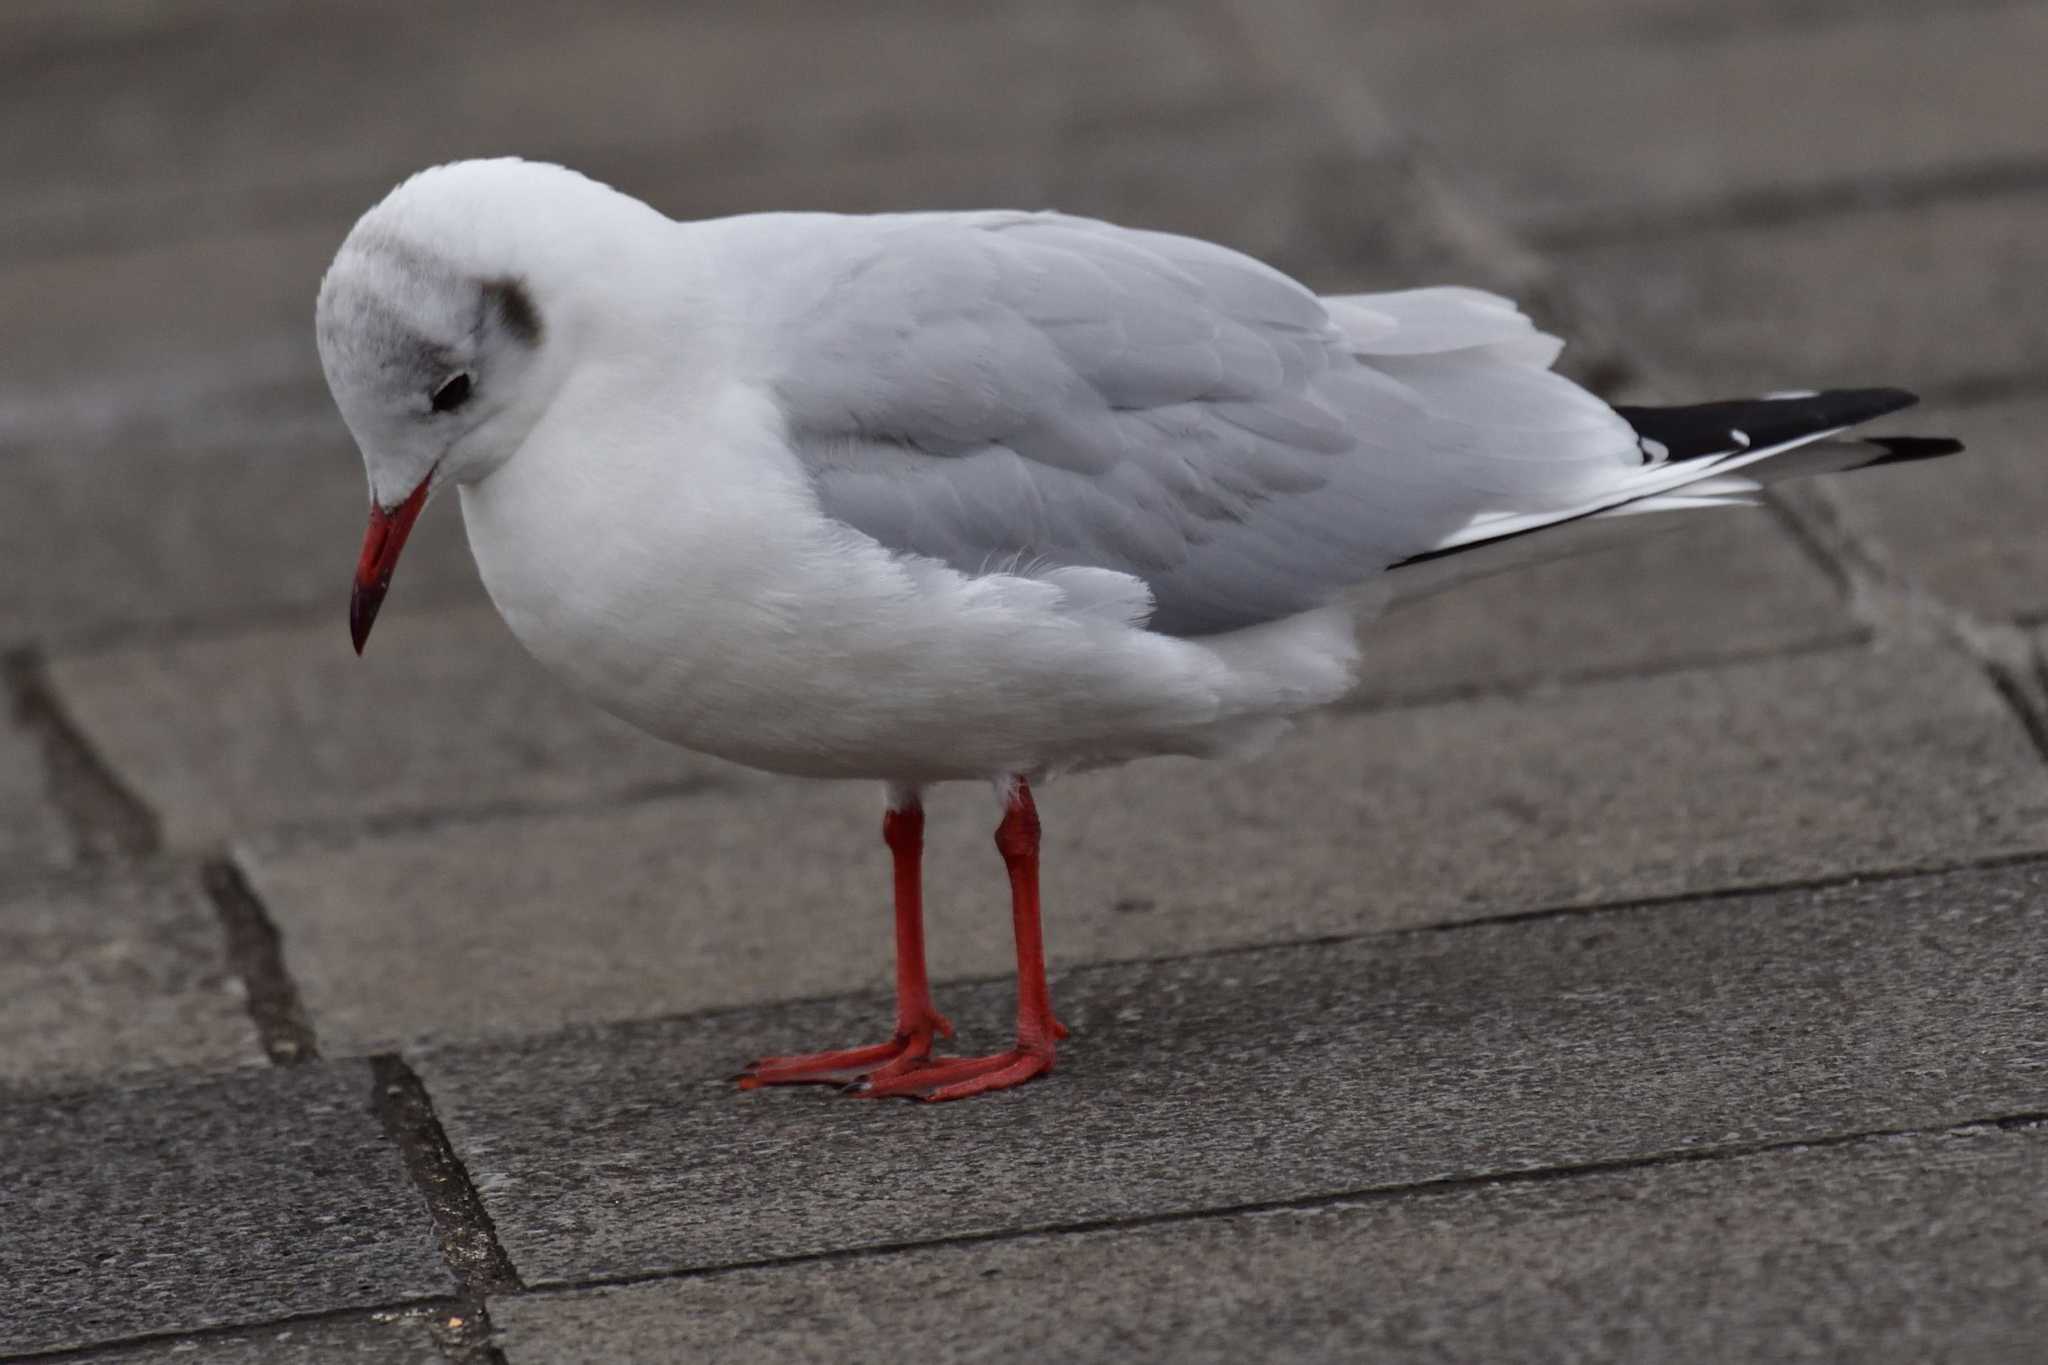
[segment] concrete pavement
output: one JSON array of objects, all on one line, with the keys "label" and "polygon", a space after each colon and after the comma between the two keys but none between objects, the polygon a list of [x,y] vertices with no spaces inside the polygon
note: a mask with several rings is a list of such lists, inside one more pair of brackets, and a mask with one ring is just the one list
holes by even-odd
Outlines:
[{"label": "concrete pavement", "polygon": [[[134,1362],[1007,1359],[2021,1360],[2042,1336],[2048,1187],[2048,536],[2048,124],[2039,104],[2048,4],[1520,0],[1143,4],[605,5],[600,16],[519,0],[479,13],[389,1],[24,3],[0,15],[0,179],[0,538],[11,550],[0,635],[0,1357]],[[1707,397],[1773,387],[1903,382],[1930,400],[1903,427],[1966,437],[1969,456],[1810,485],[1775,503],[1415,604],[1375,627],[1357,696],[1241,769],[1158,763],[1054,785],[1044,796],[1053,987],[1074,1034],[1055,1077],[1015,1094],[933,1109],[728,1087],[748,1056],[869,1035],[886,1017],[885,884],[873,791],[783,782],[665,749],[572,700],[524,659],[483,602],[452,514],[423,522],[368,658],[351,657],[340,607],[361,524],[360,468],[319,381],[309,322],[317,276],[356,212],[420,164],[501,150],[568,160],[683,216],[759,209],[1051,205],[1230,241],[1330,291],[1456,279],[1512,289],[1576,340],[1569,364],[1613,394]],[[1010,958],[986,800],[963,788],[932,809],[932,959],[942,1002],[974,1045],[1002,1035]]]}]

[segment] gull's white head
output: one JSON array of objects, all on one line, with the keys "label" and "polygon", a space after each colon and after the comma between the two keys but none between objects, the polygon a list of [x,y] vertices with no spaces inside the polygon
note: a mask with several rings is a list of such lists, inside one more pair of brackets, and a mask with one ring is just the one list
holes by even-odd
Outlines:
[{"label": "gull's white head", "polygon": [[660,216],[636,201],[563,167],[504,159],[453,163],[418,173],[395,189],[354,226],[322,281],[315,315],[318,347],[328,386],[364,460],[370,488],[370,522],[352,596],[351,631],[360,652],[410,527],[434,488],[483,479],[518,452],[569,370],[571,285],[588,262],[601,261],[622,233]]}]

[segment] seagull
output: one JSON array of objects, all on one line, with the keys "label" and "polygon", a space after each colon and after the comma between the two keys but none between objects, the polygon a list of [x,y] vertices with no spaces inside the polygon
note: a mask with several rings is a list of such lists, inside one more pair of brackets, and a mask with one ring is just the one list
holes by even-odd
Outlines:
[{"label": "seagull", "polygon": [[[319,286],[315,329],[324,375],[365,463],[371,504],[349,612],[360,654],[416,517],[435,492],[454,487],[481,580],[510,630],[538,661],[595,705],[677,745],[775,773],[884,783],[883,839],[893,859],[897,1005],[892,1036],[878,1044],[756,1060],[741,1086],[832,1082],[863,1096],[950,1100],[1018,1085],[1052,1071],[1059,1039],[1040,932],[1036,785],[1057,774],[1159,755],[1227,756],[1253,750],[1354,682],[1359,611],[1425,567],[1592,519],[1744,504],[1773,479],[1949,454],[1961,446],[1934,438],[1841,439],[1848,428],[1916,401],[1901,389],[1811,391],[1679,407],[1614,407],[1550,369],[1562,347],[1503,298],[1462,286],[1326,297],[1224,245],[1049,212],[769,213],[683,222],[570,169],[516,158],[447,163],[408,178],[356,222]],[[920,872],[925,788],[958,779],[992,783],[1002,809],[994,838],[1008,875],[1018,978],[1015,1046],[987,1056],[935,1056],[953,1026],[936,1010],[926,973]]]}]

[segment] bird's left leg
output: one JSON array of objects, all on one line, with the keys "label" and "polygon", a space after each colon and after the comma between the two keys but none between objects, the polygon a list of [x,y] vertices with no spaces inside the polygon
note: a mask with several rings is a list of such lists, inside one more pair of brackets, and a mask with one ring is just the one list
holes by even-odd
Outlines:
[{"label": "bird's left leg", "polygon": [[920,1065],[929,1054],[935,1037],[952,1037],[953,1026],[933,1008],[925,963],[921,884],[924,812],[915,788],[892,788],[890,806],[884,817],[883,834],[892,856],[894,887],[897,1005],[895,1033],[889,1041],[871,1046],[761,1059],[748,1066],[737,1080],[743,1090],[772,1084],[843,1083],[860,1076],[887,1077]]},{"label": "bird's left leg", "polygon": [[874,1097],[913,1097],[929,1101],[951,1100],[1018,1085],[1053,1070],[1056,1041],[1068,1033],[1052,1013],[1040,925],[1039,872],[1040,824],[1027,782],[1019,777],[1006,793],[1004,815],[994,838],[1006,866],[1010,882],[1017,961],[1017,1039],[1012,1050],[983,1057],[938,1058],[886,1074],[878,1072],[851,1086],[853,1092]]}]

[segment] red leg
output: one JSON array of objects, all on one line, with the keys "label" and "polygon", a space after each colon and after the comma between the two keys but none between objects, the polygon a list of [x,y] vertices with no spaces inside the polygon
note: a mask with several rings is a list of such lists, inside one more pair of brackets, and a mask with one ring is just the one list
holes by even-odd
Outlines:
[{"label": "red leg", "polygon": [[852,1087],[858,1093],[876,1097],[914,1097],[929,1101],[951,1100],[1017,1085],[1053,1070],[1056,1040],[1067,1034],[1052,1014],[1042,943],[1038,879],[1040,824],[1027,783],[1018,779],[994,838],[1007,868],[1011,888],[1018,971],[1017,1041],[1013,1050],[985,1057],[937,1059],[889,1074],[875,1073]]},{"label": "red leg", "polygon": [[889,1042],[866,1047],[760,1059],[746,1068],[737,1081],[743,1090],[773,1084],[843,1083],[865,1074],[883,1078],[920,1065],[929,1054],[935,1036],[952,1037],[952,1024],[933,1009],[925,964],[921,887],[921,858],[925,814],[914,795],[885,814],[882,835],[891,852],[894,870],[897,1007],[895,1034]]}]

